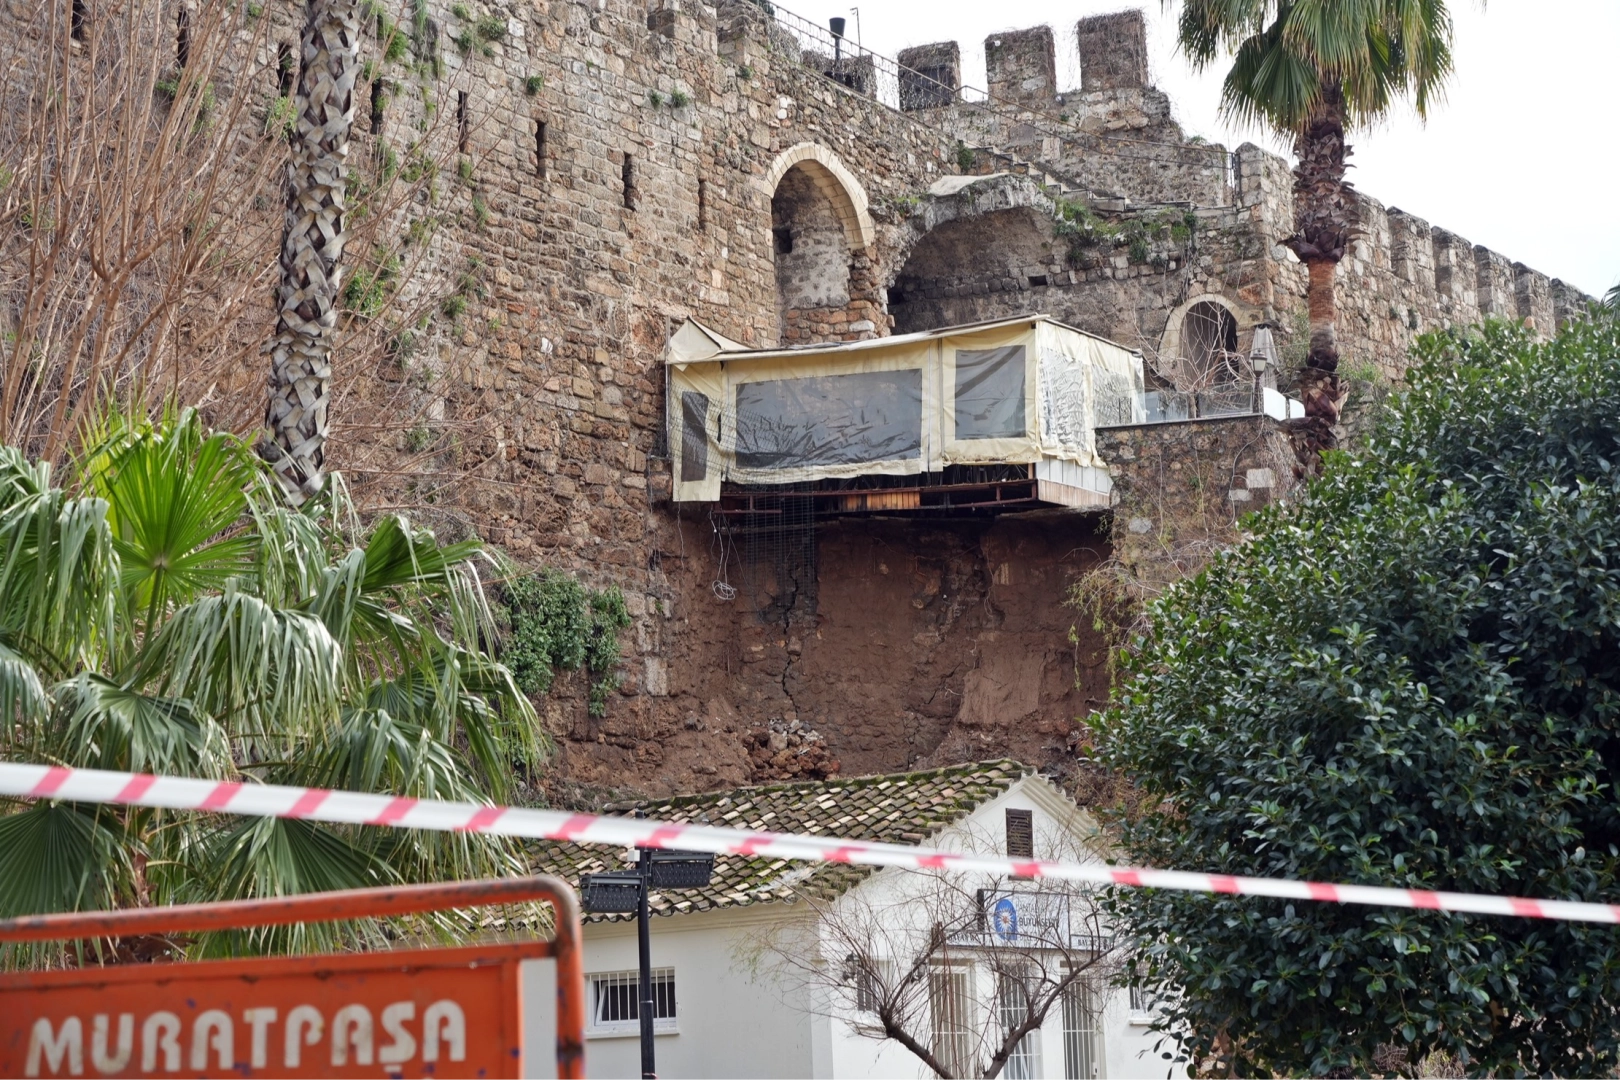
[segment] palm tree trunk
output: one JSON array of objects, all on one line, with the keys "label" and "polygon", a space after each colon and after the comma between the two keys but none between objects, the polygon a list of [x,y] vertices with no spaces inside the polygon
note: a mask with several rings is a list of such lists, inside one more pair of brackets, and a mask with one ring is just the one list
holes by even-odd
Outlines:
[{"label": "palm tree trunk", "polygon": [[281,251],[277,328],[269,347],[272,356],[266,424],[270,437],[260,445],[260,454],[270,461],[290,501],[297,506],[324,486],[324,446],[327,436],[330,393],[330,354],[340,295],[348,144],[354,112],[354,91],[359,72],[359,0],[310,0],[302,41],[302,64],[296,94],[297,126],[292,139],[284,238]]},{"label": "palm tree trunk", "polygon": [[1337,81],[1324,81],[1320,104],[1296,139],[1295,200],[1296,232],[1286,242],[1306,264],[1309,276],[1307,299],[1310,328],[1310,349],[1300,376],[1300,392],[1306,415],[1301,430],[1313,458],[1334,444],[1333,429],[1339,420],[1347,391],[1336,372],[1340,357],[1336,341],[1334,273],[1349,244],[1357,220],[1352,186],[1344,180],[1350,150],[1345,141],[1345,102]]}]

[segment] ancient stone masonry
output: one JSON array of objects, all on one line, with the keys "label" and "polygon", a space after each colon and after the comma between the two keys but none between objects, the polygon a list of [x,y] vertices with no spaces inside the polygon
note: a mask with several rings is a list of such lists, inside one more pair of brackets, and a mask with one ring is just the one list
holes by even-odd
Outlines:
[{"label": "ancient stone masonry", "polygon": [[[1178,321],[1194,303],[1210,299],[1229,307],[1240,324],[1240,350],[1256,324],[1273,325],[1286,341],[1303,321],[1304,269],[1280,242],[1293,232],[1292,177],[1287,162],[1251,144],[1233,151],[1184,137],[1171,116],[1168,99],[1149,84],[1142,14],[1132,11],[1081,20],[1069,41],[1079,54],[1081,89],[1046,92],[1054,39],[1047,29],[995,35],[985,45],[990,86],[988,103],[916,101],[912,113],[957,134],[966,145],[992,147],[1029,165],[1031,187],[1044,174],[1060,181],[1014,208],[959,216],[921,234],[892,278],[890,309],[901,331],[1039,309],[1156,354],[1180,335]],[[1587,298],[1564,284],[1362,194],[1360,231],[1338,273],[1340,340],[1347,364],[1372,364],[1396,378],[1412,338],[1424,330],[1492,317],[1529,321],[1543,333],[1580,310]],[[919,61],[956,54],[954,42],[907,50]],[[1085,201],[1090,211],[1077,223],[1062,201]]]},{"label": "ancient stone masonry", "polygon": [[1080,20],[1076,29],[1078,49],[1085,62],[1081,72],[1083,92],[1113,91],[1150,86],[1143,14],[1139,9],[1108,15],[1094,16]]},{"label": "ancient stone masonry", "polygon": [[[927,110],[926,120],[956,134],[966,145],[993,147],[1041,164],[1091,196],[1143,202],[1189,201],[1198,205],[1221,205],[1231,202],[1230,160],[1224,148],[1186,139],[1172,117],[1169,98],[1149,83],[1144,26],[1139,10],[1083,19],[1060,47],[1049,27],[993,35],[984,42],[989,88],[985,106],[956,99],[942,103],[937,96],[901,102],[904,109]],[[1078,50],[1082,87],[1061,92],[1056,82],[1055,49]],[[957,43],[946,42],[905,51],[900,62],[935,54],[956,55]]]},{"label": "ancient stone masonry", "polygon": [[1015,107],[1028,106],[1038,110],[1057,98],[1057,85],[1054,41],[1051,27],[1042,26],[993,35],[984,43],[990,101]]},{"label": "ancient stone masonry", "polygon": [[1214,552],[1236,540],[1243,515],[1287,498],[1294,486],[1294,456],[1284,425],[1266,416],[1239,416],[1109,428],[1098,431],[1100,450],[1111,463],[1116,498],[1112,524],[1113,567],[1122,579],[1115,583],[1138,599],[1154,596],[1169,584],[1196,571]]},{"label": "ancient stone masonry", "polygon": [[[954,42],[908,49],[897,83],[891,62],[800,41],[768,4],[739,0],[378,0],[410,48],[391,49],[369,32],[363,51],[372,124],[360,117],[353,160],[392,162],[424,184],[373,259],[404,254],[414,269],[401,291],[425,316],[398,331],[391,362],[358,370],[336,354],[329,460],[368,509],[400,508],[448,533],[477,533],[523,564],[555,566],[624,590],[631,619],[621,690],[601,719],[588,717],[582,688],[563,678],[540,706],[562,749],[557,772],[577,783],[685,792],[773,776],[880,770],[1012,753],[1034,763],[1066,761],[1076,718],[1107,698],[1106,643],[1063,602],[1073,584],[1112,556],[1104,516],[1067,512],[929,519],[831,516],[814,526],[814,583],[769,610],[737,596],[746,553],[712,526],[708,512],[671,506],[663,363],[670,332],[689,316],[748,346],[854,339],[1039,311],[1143,350],[1151,363],[1178,349],[1182,322],[1198,303],[1230,311],[1244,352],[1259,324],[1274,326],[1286,354],[1304,300],[1304,270],[1280,243],[1293,227],[1288,164],[1252,145],[1233,152],[1185,138],[1149,77],[1139,12],[995,35],[986,43],[990,102],[965,101]],[[1496,314],[1549,330],[1583,302],[1574,290],[1406,214],[1363,199],[1363,232],[1339,270],[1342,351],[1396,375],[1415,332]],[[1280,489],[1269,420],[1187,424],[1187,453],[1232,465],[1201,498],[1227,515]],[[299,7],[275,0],[241,30],[258,40],[266,111],[278,95],[278,51],[298,39]],[[1121,498],[1147,504],[1149,447],[1124,434],[1109,437]],[[1081,88],[1057,86],[1056,49],[1079,50]],[[406,386],[410,414],[367,407]],[[29,32],[30,13],[12,6],[0,32]]]},{"label": "ancient stone masonry", "polygon": [[957,100],[961,85],[960,49],[954,41],[902,50],[898,55],[898,99],[901,110],[912,110],[948,106]]}]

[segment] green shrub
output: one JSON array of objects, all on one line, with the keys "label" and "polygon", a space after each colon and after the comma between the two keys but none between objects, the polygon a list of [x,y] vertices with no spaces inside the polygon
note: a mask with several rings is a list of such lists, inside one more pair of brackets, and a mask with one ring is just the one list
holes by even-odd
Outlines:
[{"label": "green shrub", "polygon": [[425,424],[418,424],[407,432],[405,436],[405,445],[407,450],[412,453],[419,453],[427,449],[434,441],[431,429]]},{"label": "green shrub", "polygon": [[548,693],[557,672],[584,669],[590,677],[589,710],[591,716],[603,716],[610,694],[620,684],[616,669],[621,657],[618,632],[631,624],[621,591],[616,586],[602,591],[586,590],[575,577],[552,568],[535,573],[516,575],[502,583],[499,590],[508,615],[509,628],[499,653],[521,689],[533,696]]},{"label": "green shrub", "polygon": [[388,62],[397,62],[403,60],[410,52],[410,39],[391,25],[389,34],[385,39],[386,45],[382,59]]},{"label": "green shrub", "polygon": [[343,288],[342,296],[343,308],[355,316],[365,319],[375,318],[383,309],[396,287],[402,262],[397,255],[380,247],[374,250],[370,259],[354,268]]},{"label": "green shrub", "polygon": [[[1364,451],[1330,456],[1323,474],[1294,505],[1249,518],[1250,539],[1154,603],[1148,632],[1124,661],[1129,676],[1114,707],[1094,723],[1102,761],[1131,777],[1147,808],[1116,819],[1132,861],[1192,871],[1620,903],[1620,617],[1620,325],[1602,317],[1569,328],[1548,344],[1503,324],[1419,338],[1408,392],[1392,397]],[[1116,930],[1132,948],[1128,981],[1163,995],[1159,1030],[1180,1032],[1193,1061],[1234,1053],[1217,1071],[1238,1075],[1384,1072],[1373,1055],[1449,1053],[1472,1075],[1611,1075],[1620,1057],[1614,1002],[1620,989],[1620,939],[1608,925],[1123,889],[1107,901]]]},{"label": "green shrub", "polygon": [[1054,228],[1054,235],[1068,244],[1067,261],[1072,265],[1078,265],[1086,249],[1106,243],[1112,243],[1120,236],[1121,230],[1118,226],[1098,218],[1086,203],[1072,199],[1063,199],[1058,201],[1058,216]]},{"label": "green shrub", "polygon": [[267,112],[264,134],[275,137],[290,137],[296,126],[296,110],[292,97],[278,96],[272,102]]}]

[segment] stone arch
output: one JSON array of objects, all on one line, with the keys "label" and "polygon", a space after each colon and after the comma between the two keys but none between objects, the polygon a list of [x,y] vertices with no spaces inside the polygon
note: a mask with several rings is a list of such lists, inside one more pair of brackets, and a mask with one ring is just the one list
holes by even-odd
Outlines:
[{"label": "stone arch", "polygon": [[803,142],[785,150],[777,156],[760,182],[762,189],[768,197],[774,197],[780,184],[791,168],[798,167],[830,202],[847,239],[850,252],[861,252],[871,247],[875,241],[875,229],[868,207],[868,200],[862,185],[833,152],[813,142]]},{"label": "stone arch", "polygon": [[888,318],[882,307],[882,290],[874,281],[875,234],[862,187],[829,150],[811,143],[802,143],[778,156],[762,182],[770,184],[771,228],[770,246],[775,274],[779,342],[786,345],[869,338],[887,332]]},{"label": "stone arch", "polygon": [[851,264],[853,260],[836,207],[806,169],[796,165],[788,169],[776,187],[771,203],[772,253],[776,282],[779,325],[784,340],[801,338],[788,332],[792,326],[813,338],[828,329],[834,313],[848,307],[851,297]]},{"label": "stone arch", "polygon": [[[1259,320],[1249,311],[1220,294],[1206,292],[1191,297],[1179,304],[1169,313],[1159,346],[1160,365],[1179,367],[1185,363],[1196,363],[1199,358],[1184,356],[1188,347],[1199,347],[1210,343],[1189,341],[1186,336],[1186,324],[1189,316],[1212,310],[1230,319],[1230,323],[1216,332],[1216,336],[1225,339],[1212,342],[1222,348],[1237,352],[1238,333],[1251,329]],[[1188,378],[1196,378],[1199,372],[1189,370],[1184,373]]]},{"label": "stone arch", "polygon": [[1053,246],[1049,211],[1037,205],[996,205],[992,208],[951,216],[937,222],[906,249],[887,289],[887,300],[896,333],[914,332],[1044,310],[1052,299],[1044,289],[1065,271],[1064,254]]}]

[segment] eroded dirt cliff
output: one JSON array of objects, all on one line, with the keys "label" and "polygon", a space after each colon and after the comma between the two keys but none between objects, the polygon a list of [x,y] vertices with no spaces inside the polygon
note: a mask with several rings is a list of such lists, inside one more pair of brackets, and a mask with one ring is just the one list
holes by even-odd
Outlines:
[{"label": "eroded dirt cliff", "polygon": [[960,521],[854,518],[826,520],[815,527],[813,545],[777,544],[761,552],[718,542],[707,520],[671,521],[659,558],[672,593],[657,625],[667,669],[656,694],[630,683],[601,720],[587,717],[564,687],[543,705],[562,744],[554,783],[560,797],[584,801],[635,791],[663,794],[798,776],[866,773],[1004,755],[1040,765],[1072,761],[1077,718],[1105,702],[1108,688],[1104,644],[1087,617],[1067,603],[1070,586],[1110,554],[1093,517],[1053,512]]}]

